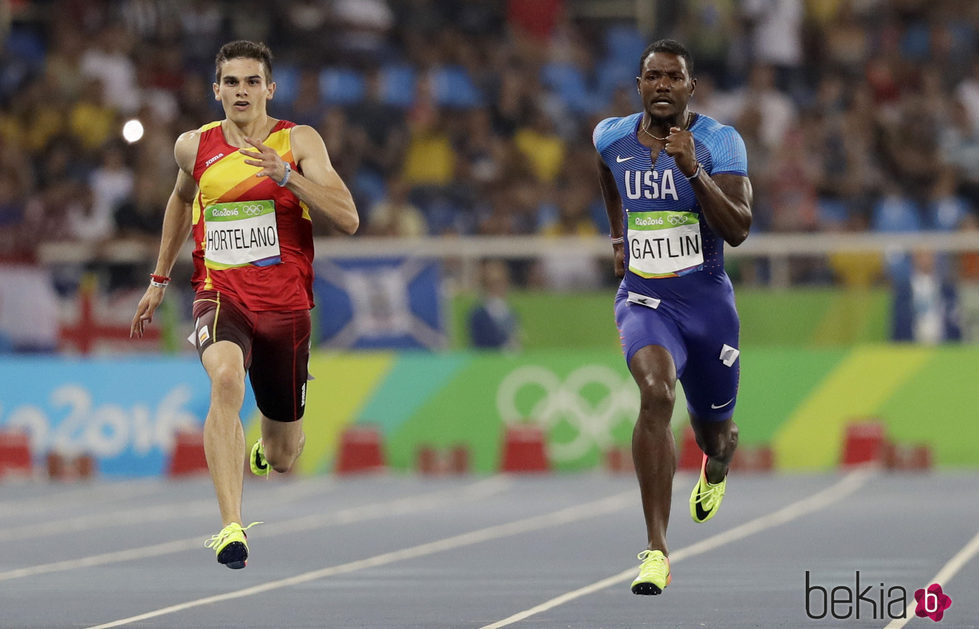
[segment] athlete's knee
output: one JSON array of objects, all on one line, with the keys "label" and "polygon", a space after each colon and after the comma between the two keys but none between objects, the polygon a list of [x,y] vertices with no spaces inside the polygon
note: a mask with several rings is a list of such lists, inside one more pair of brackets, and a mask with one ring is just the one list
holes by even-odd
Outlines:
[{"label": "athlete's knee", "polygon": [[726,449],[727,459],[731,458],[738,445],[739,435],[738,426],[732,422],[731,430],[729,430],[726,445]]},{"label": "athlete's knee", "polygon": [[276,471],[280,473],[287,473],[292,467],[302,450],[302,440],[293,440],[263,440],[263,448],[267,462]]},{"label": "athlete's knee", "polygon": [[640,417],[659,420],[666,419],[667,422],[671,418],[675,402],[675,387],[663,380],[651,376],[638,379],[640,394]]},{"label": "athlete's knee", "polygon": [[715,424],[697,431],[697,441],[701,448],[710,458],[724,461],[728,461],[733,455],[738,445],[739,428],[732,420]]},{"label": "athlete's knee", "polygon": [[282,473],[286,473],[290,471],[298,456],[298,452],[279,448],[270,448],[265,445],[265,454],[268,464],[277,472]]},{"label": "athlete's knee", "polygon": [[231,393],[244,390],[244,372],[243,368],[229,361],[210,366],[209,373],[212,385],[212,391],[216,393]]},{"label": "athlete's knee", "polygon": [[673,405],[676,400],[676,391],[670,384],[661,379],[649,377],[636,379],[639,385],[639,418],[636,424],[642,430],[657,430],[668,429],[673,413]]}]

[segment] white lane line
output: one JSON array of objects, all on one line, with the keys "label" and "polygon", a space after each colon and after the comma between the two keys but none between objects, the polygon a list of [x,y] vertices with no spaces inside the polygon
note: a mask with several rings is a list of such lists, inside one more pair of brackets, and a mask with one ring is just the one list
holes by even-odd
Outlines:
[{"label": "white lane line", "polygon": [[635,491],[627,491],[599,500],[570,507],[544,514],[489,527],[339,565],[303,573],[296,576],[230,592],[186,602],[88,628],[93,629],[108,629],[178,612],[192,608],[250,596],[305,583],[324,578],[394,563],[523,533],[554,527],[607,514],[635,504]]},{"label": "white lane line", "polygon": [[[479,500],[505,489],[512,481],[502,477],[491,477],[463,487],[349,508],[326,514],[317,514],[280,522],[273,522],[262,526],[256,539],[335,525],[340,525],[420,511],[460,500],[466,501]],[[198,536],[163,543],[56,562],[42,564],[0,572],[0,581],[149,558],[200,548],[205,537]]]},{"label": "white lane line", "polygon": [[[873,473],[868,470],[859,470],[849,474],[835,484],[809,497],[786,506],[770,514],[765,515],[670,553],[671,564],[699,555],[729,543],[780,525],[823,508],[855,492],[867,482]],[[571,601],[634,578],[637,573],[637,567],[632,567],[622,572],[578,589],[561,595],[536,606],[512,615],[504,619],[485,626],[480,629],[498,629],[513,624]]]},{"label": "white lane line", "polygon": [[[217,514],[216,500],[211,499],[189,501],[100,512],[4,528],[0,528],[0,542],[33,539],[62,534],[71,534],[89,530],[195,517]],[[332,479],[325,479],[316,484],[306,482],[294,484],[279,484],[270,497],[258,497],[263,506],[282,505],[308,496],[312,494],[323,493],[336,489],[336,482]]]},{"label": "white lane line", "polygon": [[[924,587],[933,583],[939,583],[944,588],[961,569],[979,553],[979,532],[955,555],[951,558]],[[884,629],[902,629],[911,619],[916,617],[915,612],[917,601],[912,597],[906,609],[904,618],[893,619]],[[954,599],[953,606],[948,609],[954,616]]]}]

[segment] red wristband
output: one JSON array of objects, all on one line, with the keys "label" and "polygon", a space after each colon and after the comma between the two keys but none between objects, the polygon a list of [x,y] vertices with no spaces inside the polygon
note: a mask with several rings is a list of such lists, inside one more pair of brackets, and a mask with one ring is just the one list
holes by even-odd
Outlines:
[{"label": "red wristband", "polygon": [[154,274],[150,274],[151,280],[151,285],[153,286],[165,288],[170,282],[171,278],[167,276],[158,275]]}]

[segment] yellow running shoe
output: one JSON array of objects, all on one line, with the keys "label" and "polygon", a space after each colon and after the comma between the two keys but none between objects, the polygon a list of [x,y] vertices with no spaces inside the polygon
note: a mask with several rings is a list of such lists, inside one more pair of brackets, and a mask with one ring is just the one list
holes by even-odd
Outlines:
[{"label": "yellow running shoe", "polygon": [[669,560],[660,550],[643,550],[637,557],[642,561],[638,575],[632,584],[631,589],[634,594],[641,595],[659,595],[671,581],[671,574]]},{"label": "yellow running shoe", "polygon": [[252,447],[249,459],[250,469],[254,475],[259,476],[269,477],[271,468],[265,458],[263,442],[260,438]]},{"label": "yellow running shoe", "polygon": [[248,554],[247,536],[244,531],[263,522],[254,522],[243,528],[239,523],[231,523],[226,526],[217,534],[212,536],[204,542],[204,547],[214,548],[218,562],[232,569],[240,569],[246,566]]},{"label": "yellow running shoe", "polygon": [[697,523],[705,522],[713,517],[719,508],[726,490],[726,478],[719,483],[713,484],[707,482],[705,468],[708,457],[704,455],[699,479],[692,492],[689,500],[691,517]]}]

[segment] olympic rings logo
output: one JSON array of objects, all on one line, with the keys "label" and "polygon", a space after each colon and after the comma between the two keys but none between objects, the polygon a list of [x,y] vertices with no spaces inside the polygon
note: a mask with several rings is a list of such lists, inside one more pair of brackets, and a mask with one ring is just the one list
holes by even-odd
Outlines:
[{"label": "olympic rings logo", "polygon": [[499,385],[496,398],[497,409],[503,421],[508,425],[524,423],[529,420],[545,429],[548,434],[570,435],[570,440],[565,436],[553,436],[549,443],[549,455],[556,461],[572,461],[586,455],[594,447],[604,450],[614,442],[613,432],[621,423],[632,425],[639,407],[639,393],[631,378],[603,365],[591,365],[581,366],[562,379],[548,368],[531,365],[520,367],[509,373]]},{"label": "olympic rings logo", "polygon": [[265,212],[265,208],[261,205],[257,204],[252,204],[250,205],[243,205],[238,207],[247,215],[250,216],[257,216],[262,214]]},{"label": "olympic rings logo", "polygon": [[668,218],[668,222],[673,226],[685,224],[687,223],[687,218],[682,216],[674,215],[670,215]]}]

